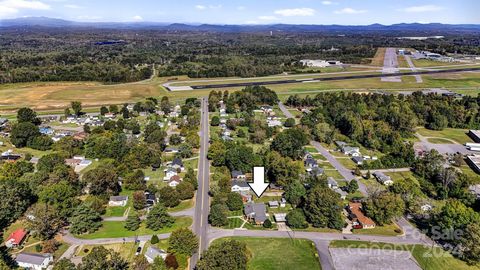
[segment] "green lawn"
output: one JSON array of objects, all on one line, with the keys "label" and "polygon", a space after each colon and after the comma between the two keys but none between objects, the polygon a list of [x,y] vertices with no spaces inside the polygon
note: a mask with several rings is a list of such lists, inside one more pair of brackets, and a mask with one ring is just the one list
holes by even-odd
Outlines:
[{"label": "green lawn", "polygon": [[167,233],[175,230],[182,227],[189,227],[192,223],[192,219],[189,217],[178,217],[175,221],[174,225],[168,228],[164,228],[158,231],[153,231],[146,228],[143,222],[141,226],[137,231],[129,231],[124,228],[125,222],[111,221],[105,221],[101,224],[104,225],[97,231],[93,233],[89,234],[80,235],[76,235],[76,237],[83,239],[113,238],[129,237],[136,236],[158,234]]},{"label": "green lawn", "polygon": [[467,132],[468,134],[468,130],[464,129],[460,129],[446,128],[440,131],[436,131],[427,129],[422,127],[417,129],[417,132],[421,135],[426,137],[430,137],[443,138],[449,139],[461,144],[464,144],[468,142],[472,142],[472,140],[468,137]]},{"label": "green lawn", "polygon": [[[235,238],[230,238],[245,243],[249,252],[251,253],[251,257],[248,262],[247,269],[252,270],[267,270],[272,269],[279,270],[283,269],[288,270],[292,269],[299,270],[308,270],[321,269],[317,256],[316,248],[311,240],[297,239],[293,240],[284,238],[253,238],[233,237]],[[223,238],[215,241],[224,241],[229,238]]]},{"label": "green lawn", "polygon": [[454,143],[450,140],[442,138],[427,138],[428,142],[435,144],[451,144]]},{"label": "green lawn", "polygon": [[466,175],[467,175],[468,179],[473,180],[474,183],[480,183],[480,175],[478,174],[474,171],[467,165],[462,165],[460,168],[461,171]]},{"label": "green lawn", "polygon": [[193,207],[194,205],[194,199],[196,198],[192,198],[192,199],[181,201],[179,205],[175,207],[171,208],[168,208],[168,211],[171,212],[177,212],[189,209]]},{"label": "green lawn", "polygon": [[[130,262],[132,262],[135,256],[136,250],[136,249],[138,245],[133,242],[129,242],[127,243],[123,243],[109,244],[101,245],[107,249],[112,250],[119,253],[121,257]],[[77,250],[76,256],[85,256],[89,254],[96,245],[81,245]]]},{"label": "green lawn", "polygon": [[401,245],[385,243],[370,242],[347,240],[335,240],[330,243],[330,248],[371,248],[395,250],[410,251],[422,269],[429,270],[449,270],[453,269],[458,270],[479,270],[480,266],[469,266],[464,262],[454,257],[449,253],[438,247],[433,248],[421,245]]},{"label": "green lawn", "polygon": [[225,226],[222,227],[225,229],[231,229],[240,228],[244,221],[242,219],[238,218],[229,218],[228,220],[228,224]]},{"label": "green lawn", "polygon": [[[403,234],[401,230],[397,225],[393,223],[391,224],[382,226],[378,226],[378,224],[375,228],[371,229],[354,229],[353,232],[355,234],[379,235],[384,236],[395,236]],[[398,229],[398,232],[394,231]]]}]

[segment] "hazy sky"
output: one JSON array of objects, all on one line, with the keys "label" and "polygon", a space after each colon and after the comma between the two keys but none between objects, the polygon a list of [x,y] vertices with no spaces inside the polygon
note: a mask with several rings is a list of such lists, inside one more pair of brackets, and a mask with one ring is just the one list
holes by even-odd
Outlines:
[{"label": "hazy sky", "polygon": [[272,24],[277,23],[300,24],[368,24],[376,23],[389,24],[404,22],[409,22],[473,23],[480,24],[480,0],[327,0],[193,0],[59,0],[0,0],[0,19],[30,16],[42,16],[79,21],[108,21],[112,22],[139,21],[172,22],[203,23],[232,24]]}]

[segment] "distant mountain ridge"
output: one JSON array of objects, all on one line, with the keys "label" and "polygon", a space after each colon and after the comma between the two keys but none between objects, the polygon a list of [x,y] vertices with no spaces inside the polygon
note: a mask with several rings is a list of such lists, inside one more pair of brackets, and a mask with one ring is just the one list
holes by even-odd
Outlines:
[{"label": "distant mountain ridge", "polygon": [[162,30],[185,31],[201,31],[224,32],[254,32],[258,31],[311,32],[338,32],[361,31],[432,31],[436,32],[449,31],[470,31],[475,32],[480,31],[480,24],[451,24],[431,23],[427,24],[415,23],[404,23],[388,25],[377,24],[365,25],[335,25],[281,24],[259,25],[238,25],[204,24],[171,23],[153,22],[80,22],[44,17],[24,17],[26,18],[8,19],[0,20],[0,27],[80,27],[103,28],[134,29],[142,29],[149,28]]}]

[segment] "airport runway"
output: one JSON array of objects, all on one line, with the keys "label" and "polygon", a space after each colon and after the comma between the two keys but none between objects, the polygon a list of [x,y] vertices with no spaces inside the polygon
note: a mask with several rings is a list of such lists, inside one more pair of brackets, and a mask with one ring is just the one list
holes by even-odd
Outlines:
[{"label": "airport runway", "polygon": [[[430,74],[445,73],[452,73],[474,71],[480,71],[480,67],[473,67],[469,68],[460,68],[454,69],[434,70],[420,71],[399,73],[383,74],[370,74],[360,75],[344,76],[326,77],[311,79],[294,79],[284,80],[256,82],[244,82],[234,83],[218,84],[187,86],[192,90],[211,89],[223,88],[252,86],[259,85],[269,85],[303,83],[310,83],[326,81],[347,80],[369,78],[398,77],[396,76],[409,76]],[[172,91],[171,89],[167,87],[168,91]]]},{"label": "airport runway", "polygon": [[[398,60],[395,48],[387,48],[385,52],[384,59],[384,66],[382,72],[382,73],[387,74],[395,74],[399,73],[398,64]],[[389,76],[387,77],[381,77],[381,81],[386,82],[401,82],[401,77],[399,76]]]}]

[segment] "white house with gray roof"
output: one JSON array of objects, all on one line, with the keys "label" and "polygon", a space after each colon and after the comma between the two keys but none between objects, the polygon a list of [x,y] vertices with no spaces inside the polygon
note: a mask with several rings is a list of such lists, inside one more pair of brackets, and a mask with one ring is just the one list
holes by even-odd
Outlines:
[{"label": "white house with gray roof", "polygon": [[153,263],[156,257],[161,257],[164,261],[167,256],[167,252],[154,246],[150,246],[147,250],[144,255],[146,259],[149,263]]},{"label": "white house with gray roof", "polygon": [[51,262],[53,262],[53,255],[48,253],[43,254],[31,253],[23,252],[19,254],[18,254],[15,260],[17,263],[19,267],[27,269],[39,270],[46,269]]}]

